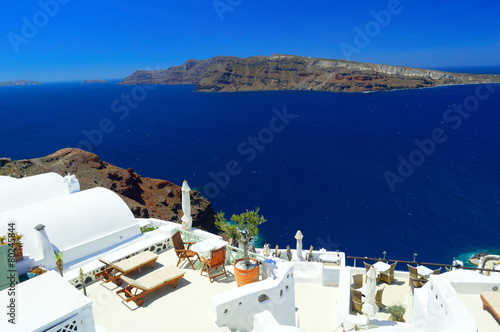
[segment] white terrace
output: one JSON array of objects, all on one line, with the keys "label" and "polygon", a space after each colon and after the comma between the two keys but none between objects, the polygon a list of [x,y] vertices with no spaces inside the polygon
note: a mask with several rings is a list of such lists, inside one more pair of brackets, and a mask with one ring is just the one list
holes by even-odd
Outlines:
[{"label": "white terrace", "polygon": [[[482,310],[481,292],[497,292],[500,281],[500,275],[486,276],[470,271],[459,270],[431,276],[428,282],[412,295],[408,284],[409,272],[395,271],[395,281],[390,285],[382,283],[379,287],[384,287],[381,312],[370,318],[353,310],[351,298],[352,275],[364,273],[366,269],[346,266],[346,255],[340,252],[340,263],[334,264],[320,261],[320,255],[329,254],[323,251],[313,251],[312,262],[271,259],[258,254],[252,255],[263,262],[261,281],[238,288],[234,280],[232,263],[243,251],[227,245],[226,258],[228,277],[220,277],[211,284],[206,274],[200,275],[200,263],[195,264],[196,271],[185,263],[179,267],[186,273],[174,289],[170,284],[145,296],[141,307],[132,302],[125,303],[115,293],[123,287],[97,281],[95,275],[105,268],[98,258],[102,257],[111,262],[116,262],[145,251],[151,251],[159,254],[155,269],[178,264],[172,245],[172,235],[180,230],[185,241],[202,241],[208,239],[219,245],[225,244],[219,236],[198,230],[183,231],[178,224],[153,219],[143,220],[134,218],[126,206],[115,194],[101,188],[79,192],[70,178],[50,175],[40,178],[48,187],[53,182],[67,181],[66,188],[59,183],[52,196],[46,198],[38,188],[34,195],[23,195],[37,180],[0,181],[0,186],[16,183],[30,185],[12,195],[17,203],[0,209],[0,228],[10,221],[15,221],[19,231],[25,234],[25,257],[17,266],[19,273],[25,273],[29,266],[44,264],[51,270],[56,270],[51,253],[54,248],[65,251],[64,278],[52,271],[16,285],[14,296],[6,289],[0,292],[0,303],[15,303],[16,325],[10,324],[5,317],[0,320],[0,331],[65,331],[103,332],[145,330],[190,331],[274,331],[336,331],[375,328],[379,331],[448,331],[481,332],[500,331],[500,326],[490,312]],[[405,323],[388,321],[387,306],[400,302],[406,307]],[[135,279],[153,272],[150,267],[146,266],[139,271],[128,276]],[[141,234],[139,228],[147,224],[159,225],[158,230]],[[82,283],[86,285],[87,297],[83,295]],[[400,264],[395,269],[406,268]]]},{"label": "white terrace", "polygon": [[[354,268],[316,262],[286,262],[278,259],[278,273],[267,273],[270,277],[266,281],[238,288],[235,282],[231,263],[226,266],[228,277],[222,276],[210,283],[206,273],[200,275],[200,262],[195,263],[196,271],[186,262],[180,265],[185,274],[175,289],[169,285],[144,297],[144,303],[139,307],[133,302],[125,303],[115,293],[122,287],[111,283],[94,282],[86,287],[88,300],[82,295],[82,307],[89,307],[86,301],[91,300],[93,321],[97,331],[125,331],[162,329],[172,331],[253,331],[279,331],[272,324],[272,320],[282,321],[292,308],[291,325],[300,326],[295,331],[334,331],[343,323],[346,330],[352,330],[355,323],[360,329],[376,328],[380,331],[390,330],[409,331],[475,331],[486,332],[500,330],[498,324],[490,313],[483,310],[479,295],[481,291],[489,290],[499,283],[499,279],[477,275],[473,272],[460,270],[431,277],[431,281],[412,296],[408,282],[409,276],[407,272],[396,271],[394,283],[390,285],[383,283],[379,286],[384,288],[382,310],[371,319],[352,310],[350,300],[351,275],[365,272],[365,268]],[[57,294],[52,307],[30,308],[38,312],[24,312],[34,318],[28,327],[35,331],[45,331],[47,326],[37,330],[33,324],[37,318],[44,322],[46,312],[54,313],[57,308],[58,297],[65,298],[64,292],[59,292],[56,278],[63,283],[68,283],[52,272],[21,284],[19,303],[29,302],[31,297],[48,297]],[[398,302],[404,303],[407,308],[406,323],[388,321],[387,306]],[[169,247],[159,255],[155,268],[177,264],[176,252]],[[446,310],[429,311],[431,304],[421,305],[430,301],[431,297],[439,296]],[[62,322],[56,326],[67,326],[68,321],[75,321],[75,315],[66,313],[60,308]],[[139,272],[130,274],[130,278],[138,278],[151,272],[151,268],[147,265]],[[186,240],[209,234],[197,231],[195,234],[181,230]],[[153,232],[178,231],[170,224]],[[257,298],[265,293],[270,299],[261,303]],[[238,310],[238,306],[243,308],[235,317],[230,317],[231,311]],[[255,325],[261,315],[264,322],[263,327]],[[88,311],[82,310],[79,318],[89,317]],[[48,288],[42,287],[44,278],[48,278]],[[224,326],[248,326],[237,329]],[[72,271],[67,271],[66,278],[72,277]],[[98,263],[90,262],[86,266],[93,267]],[[23,288],[29,289],[30,293],[22,292]],[[93,331],[90,326],[82,331]],[[312,256],[317,260],[319,251]],[[229,252],[228,261],[234,259]],[[285,295],[280,295],[280,290],[285,290]],[[0,322],[0,331],[5,326]],[[37,281],[37,286],[29,287]],[[286,285],[294,287],[286,290]],[[415,310],[415,300],[419,309]],[[286,274],[292,276],[288,280]],[[457,330],[457,323],[461,324]]]}]

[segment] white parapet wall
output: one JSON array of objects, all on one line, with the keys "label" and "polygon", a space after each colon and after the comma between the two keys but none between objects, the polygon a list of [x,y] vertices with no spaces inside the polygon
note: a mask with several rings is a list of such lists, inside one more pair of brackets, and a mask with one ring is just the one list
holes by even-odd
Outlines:
[{"label": "white parapet wall", "polygon": [[259,313],[268,310],[279,325],[295,326],[296,319],[295,310],[295,293],[293,273],[293,267],[287,262],[281,260],[277,260],[270,264],[276,264],[274,271],[268,278],[262,281],[246,285],[230,291],[214,296],[210,300],[210,311],[218,327],[225,326],[231,330],[236,330],[240,332],[249,332],[253,330],[254,326],[254,316]]},{"label": "white parapet wall", "polygon": [[413,302],[413,320],[412,325],[416,328],[426,331],[437,331],[450,332],[454,331],[469,332],[476,332],[477,328],[474,319],[451,284],[444,275],[431,275],[429,281],[420,289],[416,289]]},{"label": "white parapet wall", "polygon": [[362,326],[367,325],[368,321],[367,316],[359,316],[351,314],[351,268],[347,267],[340,270],[339,283],[338,295],[337,302],[337,325],[344,324],[344,329],[349,330],[354,329],[355,325]]},{"label": "white parapet wall", "polygon": [[8,322],[8,316],[4,314],[5,318],[0,320],[0,331],[32,331],[36,332],[47,331],[51,332],[62,331],[72,331],[95,332],[95,325],[92,308],[92,302],[85,296],[71,285],[54,271],[50,271],[17,285],[14,292],[10,292],[8,288],[0,292],[0,302],[5,304],[12,303],[14,309],[10,311],[14,313],[15,325]]}]

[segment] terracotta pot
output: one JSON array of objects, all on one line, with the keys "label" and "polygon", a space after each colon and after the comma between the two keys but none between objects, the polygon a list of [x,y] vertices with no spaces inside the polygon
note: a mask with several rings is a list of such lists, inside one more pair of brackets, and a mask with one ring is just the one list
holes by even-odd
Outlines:
[{"label": "terracotta pot", "polygon": [[23,252],[22,248],[18,250],[18,254],[15,255],[15,260],[16,262],[19,261],[23,260],[24,256],[23,258]]},{"label": "terracotta pot", "polygon": [[[259,280],[259,266],[257,263],[257,267],[254,268],[249,270],[241,269],[237,268],[236,265],[239,261],[244,261],[244,257],[240,259],[236,260],[233,265],[234,269],[235,279],[238,285],[238,287],[255,282]],[[258,261],[257,260],[253,258],[249,258],[250,260],[255,262],[258,263]]]}]

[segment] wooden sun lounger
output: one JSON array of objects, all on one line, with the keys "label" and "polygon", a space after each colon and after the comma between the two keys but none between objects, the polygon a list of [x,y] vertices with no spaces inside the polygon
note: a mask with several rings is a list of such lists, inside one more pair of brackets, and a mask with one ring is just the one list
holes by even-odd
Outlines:
[{"label": "wooden sun lounger", "polygon": [[[170,266],[159,269],[144,276],[136,280],[130,278],[122,275],[120,277],[126,284],[125,288],[117,291],[116,294],[126,302],[135,301],[137,306],[141,306],[143,302],[143,297],[147,294],[152,292],[166,285],[171,284],[176,288],[176,282],[184,276],[185,272],[175,266]],[[120,294],[124,292],[125,298]]]},{"label": "wooden sun lounger", "polygon": [[497,320],[500,324],[500,293],[496,292],[482,292],[480,296],[483,303],[483,310],[486,310],[486,308],[490,308],[489,309],[492,314]]},{"label": "wooden sun lounger", "polygon": [[158,258],[158,255],[150,251],[145,251],[126,259],[119,261],[120,262],[111,263],[100,257],[99,260],[106,265],[105,270],[96,274],[96,278],[106,283],[111,282],[115,282],[119,286],[121,282],[120,276],[125,275],[138,269],[146,265],[150,265],[154,269],[154,264]]}]

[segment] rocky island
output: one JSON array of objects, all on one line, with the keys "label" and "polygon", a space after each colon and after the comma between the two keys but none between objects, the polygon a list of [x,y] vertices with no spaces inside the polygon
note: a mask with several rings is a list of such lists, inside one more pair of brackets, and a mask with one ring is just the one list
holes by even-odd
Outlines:
[{"label": "rocky island", "polygon": [[[76,175],[80,183],[81,190],[88,189],[99,186],[107,188],[117,193],[128,205],[135,217],[142,218],[157,218],[180,223],[183,215],[181,200],[181,187],[168,181],[143,177],[135,172],[130,168],[126,170],[112,165],[101,160],[97,155],[79,149],[65,148],[45,157],[14,161],[8,158],[0,158],[0,174],[18,178],[49,172],[54,172],[63,176],[69,173]],[[201,196],[199,192],[191,190],[191,212],[194,226],[213,232],[217,230],[214,225],[214,211],[209,200]]]},{"label": "rocky island", "polygon": [[196,85],[196,91],[209,92],[256,91],[289,90],[306,90],[347,92],[385,91],[389,90],[423,88],[447,85],[466,84],[495,83],[500,82],[500,76],[494,75],[452,73],[433,70],[328,59],[314,58],[299,56],[275,54],[271,56],[259,56],[244,58],[229,56],[219,56],[205,60],[188,60],[183,65],[171,67],[165,70],[150,71],[138,70],[118,84],[127,85],[152,84],[175,85],[187,84]]},{"label": "rocky island", "polygon": [[108,83],[108,81],[106,80],[85,80],[81,82],[83,83],[81,84],[99,84]]},{"label": "rocky island", "polygon": [[0,87],[16,86],[35,85],[39,85],[44,84],[39,82],[33,81],[23,80],[19,80],[17,81],[6,81],[0,82]]}]

